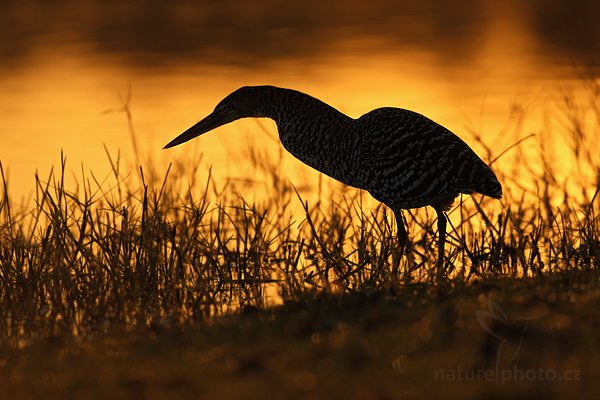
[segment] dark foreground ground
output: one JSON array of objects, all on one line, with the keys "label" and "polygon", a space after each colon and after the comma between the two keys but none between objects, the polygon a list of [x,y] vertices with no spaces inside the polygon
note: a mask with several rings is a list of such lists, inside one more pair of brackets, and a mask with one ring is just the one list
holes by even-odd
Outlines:
[{"label": "dark foreground ground", "polygon": [[527,279],[497,278],[442,288],[421,286],[342,295],[317,295],[314,300],[265,310],[246,309],[241,314],[218,318],[210,323],[174,328],[151,326],[103,336],[78,338],[67,336],[38,339],[19,348],[5,345],[0,356],[0,398],[97,399],[169,399],[300,398],[392,399],[397,398],[463,398],[482,399],[505,398],[600,398],[600,305],[599,274],[595,272],[572,272]]}]

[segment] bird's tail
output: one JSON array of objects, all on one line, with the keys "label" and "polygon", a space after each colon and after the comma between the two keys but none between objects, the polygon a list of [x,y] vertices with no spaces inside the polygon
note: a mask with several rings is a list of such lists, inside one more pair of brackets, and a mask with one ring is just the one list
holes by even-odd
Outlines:
[{"label": "bird's tail", "polygon": [[472,164],[472,170],[468,174],[462,175],[468,178],[462,182],[464,189],[463,193],[475,192],[494,198],[499,199],[502,197],[503,193],[502,187],[495,174],[490,167],[485,164],[482,160],[478,159],[478,161]]}]

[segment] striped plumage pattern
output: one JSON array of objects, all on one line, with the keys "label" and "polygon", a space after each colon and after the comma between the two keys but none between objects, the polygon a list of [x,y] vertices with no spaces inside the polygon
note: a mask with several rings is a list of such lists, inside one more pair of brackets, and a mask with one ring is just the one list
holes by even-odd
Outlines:
[{"label": "striped plumage pattern", "polygon": [[180,144],[217,127],[240,118],[248,117],[271,118],[276,122],[282,144],[289,152],[309,166],[345,184],[366,190],[375,198],[390,207],[395,214],[398,226],[398,235],[401,249],[406,242],[406,232],[403,224],[401,210],[429,205],[434,207],[438,215],[438,226],[440,237],[438,268],[443,262],[446,219],[443,213],[460,193],[470,194],[475,192],[496,198],[502,197],[502,188],[492,170],[457,136],[445,128],[420,114],[400,108],[382,108],[371,111],[357,119],[353,119],[321,101],[298,91],[270,86],[241,87],[222,100],[211,114],[169,143],[166,148]]},{"label": "striped plumage pattern", "polygon": [[381,108],[366,114],[357,120],[358,130],[365,133],[364,140],[360,147],[360,169],[364,175],[363,185],[375,198],[392,208],[407,209],[439,204],[449,204],[461,193],[470,194],[475,192],[500,199],[502,192],[501,186],[492,170],[457,136],[442,126],[419,114],[408,110],[393,108]]},{"label": "striped plumage pattern", "polygon": [[502,196],[502,189],[493,172],[460,138],[445,128],[420,114],[408,110],[387,107],[374,110],[357,119],[350,118],[324,102],[298,91],[267,86],[241,88],[223,101],[237,103],[251,97],[256,99],[255,116],[272,118],[276,121],[282,145],[291,153],[306,164],[345,184],[367,190],[378,200],[393,208],[407,209],[451,201],[460,193],[470,194],[475,192],[498,198]]}]

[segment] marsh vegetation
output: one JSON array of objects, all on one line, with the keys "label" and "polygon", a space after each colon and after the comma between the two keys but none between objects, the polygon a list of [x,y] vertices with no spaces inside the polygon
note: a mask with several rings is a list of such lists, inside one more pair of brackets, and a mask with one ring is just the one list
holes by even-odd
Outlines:
[{"label": "marsh vegetation", "polygon": [[[76,184],[69,186],[64,176],[70,173],[66,155],[50,176],[35,176],[35,194],[27,206],[16,206],[10,195],[10,184],[2,169],[2,195],[0,206],[0,394],[27,397],[44,394],[60,398],[65,392],[124,398],[140,391],[149,397],[199,395],[235,398],[239,393],[270,388],[281,398],[288,390],[385,398],[427,390],[437,368],[485,368],[499,360],[498,346],[473,314],[495,303],[502,311],[510,328],[514,318],[547,314],[527,334],[519,365],[580,371],[581,381],[553,381],[543,390],[590,391],[598,365],[592,354],[598,350],[598,274],[600,263],[600,149],[596,138],[600,132],[600,91],[597,81],[590,81],[590,96],[583,101],[567,96],[557,106],[562,128],[559,150],[549,148],[548,131],[527,139],[536,151],[524,151],[520,139],[530,136],[515,124],[499,134],[514,135],[514,148],[490,149],[476,133],[471,138],[494,166],[506,191],[502,202],[464,195],[451,209],[444,282],[435,281],[436,237],[435,212],[425,209],[404,212],[410,237],[406,257],[399,257],[392,214],[365,194],[319,178],[312,186],[294,186],[281,171],[281,157],[249,149],[256,182],[199,180],[206,167],[200,158],[180,160],[164,169],[148,160],[132,171],[117,156],[106,152],[112,173],[104,177],[81,171]],[[469,384],[446,381],[456,391],[473,396],[490,391],[510,392],[506,386],[475,379]],[[509,346],[524,340],[507,327]],[[532,388],[518,384],[524,395]]]}]

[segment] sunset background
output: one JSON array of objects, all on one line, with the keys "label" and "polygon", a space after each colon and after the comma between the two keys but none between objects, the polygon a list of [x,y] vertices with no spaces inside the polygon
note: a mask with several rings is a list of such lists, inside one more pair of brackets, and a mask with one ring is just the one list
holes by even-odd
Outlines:
[{"label": "sunset background", "polygon": [[[61,149],[67,157],[68,169],[79,175],[82,169],[101,176],[110,170],[103,145],[113,154],[120,150],[130,169],[150,158],[163,166],[186,155],[196,158],[203,154],[202,174],[212,165],[214,176],[225,178],[253,176],[247,162],[248,144],[276,153],[278,145],[263,133],[277,134],[273,122],[242,120],[174,150],[161,151],[164,144],[211,111],[220,99],[242,85],[269,84],[301,90],[321,99],[355,118],[381,105],[407,108],[426,115],[455,132],[481,153],[472,136],[477,134],[498,153],[516,141],[510,125],[519,120],[519,134],[534,133],[558,123],[556,108],[564,95],[585,89],[582,78],[597,79],[600,50],[600,5],[595,1],[481,1],[471,0],[286,2],[270,1],[169,2],[157,1],[60,1],[54,2],[6,0],[0,12],[0,126],[0,159],[8,175],[12,195],[17,202],[33,192],[35,170],[43,176],[60,161]],[[284,159],[290,179],[311,172],[287,154]],[[141,160],[136,160],[123,105],[130,109]],[[534,141],[523,145],[536,148]]]}]

